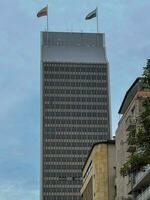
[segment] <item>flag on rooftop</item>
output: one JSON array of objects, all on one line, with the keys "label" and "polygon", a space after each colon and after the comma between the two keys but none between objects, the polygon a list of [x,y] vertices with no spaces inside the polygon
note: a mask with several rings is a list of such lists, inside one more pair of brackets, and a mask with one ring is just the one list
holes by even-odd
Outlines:
[{"label": "flag on rooftop", "polygon": [[88,20],[96,17],[97,15],[97,7],[96,9],[89,13],[85,18],[85,20]]},{"label": "flag on rooftop", "polygon": [[48,6],[47,6],[42,9],[37,13],[37,17],[47,16],[48,14]]}]

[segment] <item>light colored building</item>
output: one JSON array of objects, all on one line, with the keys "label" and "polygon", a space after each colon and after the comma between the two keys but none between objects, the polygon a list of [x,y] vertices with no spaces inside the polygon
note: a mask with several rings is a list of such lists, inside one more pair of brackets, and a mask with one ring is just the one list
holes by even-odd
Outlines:
[{"label": "light colored building", "polygon": [[134,199],[139,200],[150,200],[150,165],[147,165],[144,169],[143,171],[139,171],[139,172],[135,174],[133,181],[133,185],[131,190],[130,192],[133,196]]},{"label": "light colored building", "polygon": [[114,200],[115,198],[115,167],[116,163],[115,158],[115,143],[114,139],[113,140],[101,142],[94,144],[88,156],[83,169],[83,184],[81,190],[82,199],[85,200]]},{"label": "light colored building", "polygon": [[[141,197],[143,192],[145,191],[150,194],[150,175],[146,175],[150,173],[147,171],[148,167],[145,168],[146,172],[140,172],[132,177],[133,178],[127,176],[123,178],[120,174],[120,170],[123,165],[126,161],[128,157],[129,153],[128,154],[127,136],[128,132],[135,126],[138,118],[143,110],[141,100],[145,97],[150,96],[150,91],[146,90],[143,86],[142,80],[141,78],[137,78],[133,84],[131,86],[127,92],[125,96],[121,106],[119,110],[119,114],[122,115],[120,120],[118,124],[118,127],[116,133],[116,189],[117,193],[116,200],[127,200],[131,199],[142,200],[146,200],[150,199],[150,195],[149,198],[145,198]],[[141,177],[140,174],[144,174]],[[145,180],[144,176],[146,176]]]}]

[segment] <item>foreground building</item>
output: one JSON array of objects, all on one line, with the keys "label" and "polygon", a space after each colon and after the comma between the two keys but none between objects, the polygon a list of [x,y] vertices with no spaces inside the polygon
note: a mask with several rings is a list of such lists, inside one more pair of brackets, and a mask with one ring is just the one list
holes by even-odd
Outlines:
[{"label": "foreground building", "polygon": [[132,183],[132,187],[130,192],[128,193],[132,194],[133,198],[133,199],[140,200],[150,200],[150,165],[148,165],[141,171],[140,171],[134,175]]},{"label": "foreground building", "polygon": [[83,169],[83,183],[81,191],[82,197],[83,200],[114,200],[115,198],[116,193],[115,188],[115,168],[116,164],[115,155],[115,143],[114,139],[109,141],[105,141],[94,144],[88,156]]},{"label": "foreground building", "polygon": [[149,200],[150,198],[150,167],[146,166],[144,171],[139,171],[138,173],[134,174],[130,177],[122,177],[120,174],[120,170],[122,166],[126,161],[129,155],[128,150],[127,139],[127,135],[130,130],[134,128],[137,122],[138,118],[143,110],[142,105],[142,98],[150,96],[150,91],[149,91],[143,87],[143,83],[141,78],[137,78],[133,84],[131,86],[127,92],[125,96],[121,106],[119,110],[119,114],[123,115],[122,116],[119,122],[118,127],[116,133],[116,178],[117,196],[116,200],[128,200],[132,199],[139,200]]},{"label": "foreground building", "polygon": [[106,56],[104,40],[104,34],[98,33],[69,33],[47,32],[42,32],[41,35],[41,200],[75,200],[80,199],[80,189],[82,181],[82,168],[88,153],[93,144],[98,141],[110,139],[110,127],[109,94],[109,75],[108,62]]}]

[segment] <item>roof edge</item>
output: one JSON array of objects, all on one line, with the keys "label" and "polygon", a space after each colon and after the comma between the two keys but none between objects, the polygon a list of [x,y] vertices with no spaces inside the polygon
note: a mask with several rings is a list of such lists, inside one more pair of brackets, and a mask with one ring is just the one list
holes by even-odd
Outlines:
[{"label": "roof edge", "polygon": [[95,146],[99,145],[100,144],[115,144],[115,140],[104,140],[97,142],[93,144],[88,154],[84,164],[82,168],[82,172],[84,168],[85,167],[90,156]]},{"label": "roof edge", "polygon": [[142,77],[138,77],[132,84],[128,90],[127,91],[124,97],[121,105],[119,109],[118,114],[124,114],[122,113],[122,109],[123,107],[125,102],[128,95],[131,90],[136,84],[141,78],[142,80]]}]

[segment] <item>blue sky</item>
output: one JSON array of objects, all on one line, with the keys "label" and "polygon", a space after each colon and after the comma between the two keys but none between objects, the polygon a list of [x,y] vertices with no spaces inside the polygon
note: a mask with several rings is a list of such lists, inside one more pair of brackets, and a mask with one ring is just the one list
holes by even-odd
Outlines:
[{"label": "blue sky", "polygon": [[112,125],[114,134],[119,117],[117,113],[126,91],[132,83],[142,72],[142,68],[150,54],[150,38],[149,40],[150,31],[149,20],[150,0],[106,0],[54,0],[32,0],[28,1],[24,0],[0,0],[1,13],[0,24],[0,103],[0,195],[0,200],[37,200],[39,197],[39,177],[40,127],[40,89],[40,31],[46,28],[46,18],[36,18],[36,13],[48,3],[49,5],[49,27],[50,31],[71,31],[96,32],[96,20],[85,21],[84,18],[86,14],[97,6],[99,7],[99,23],[100,31],[106,33],[106,40],[107,56],[109,61],[110,67],[111,101],[112,113]]}]

